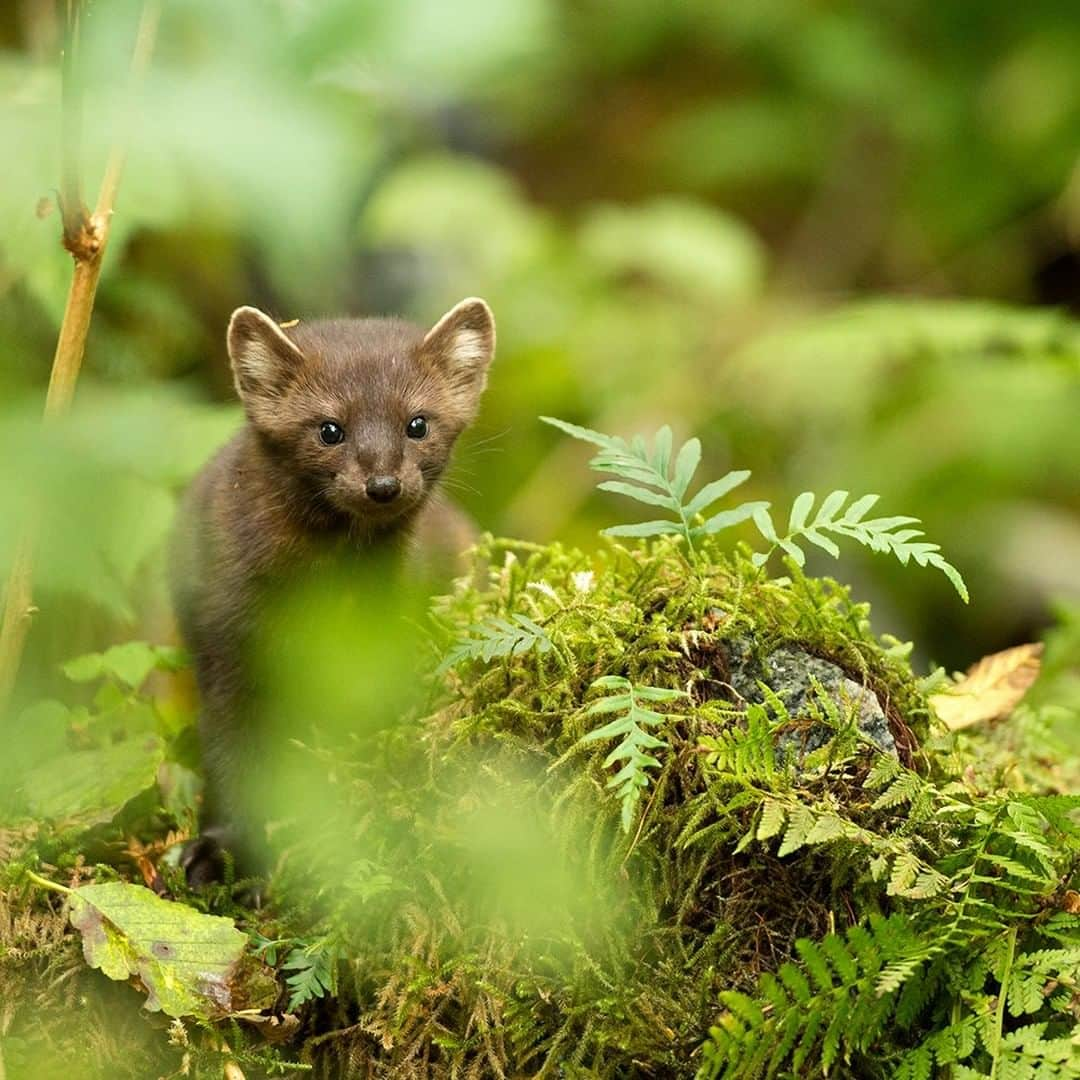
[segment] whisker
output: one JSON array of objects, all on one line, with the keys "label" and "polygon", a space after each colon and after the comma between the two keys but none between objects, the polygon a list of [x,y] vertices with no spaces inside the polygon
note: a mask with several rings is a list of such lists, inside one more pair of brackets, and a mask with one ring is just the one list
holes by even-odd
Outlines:
[{"label": "whisker", "polygon": [[474,440],[470,439],[465,445],[465,448],[470,449],[487,445],[487,444],[503,438],[510,433],[511,428],[507,427],[486,437],[480,438]]},{"label": "whisker", "polygon": [[461,452],[463,456],[477,456],[485,454],[505,453],[506,448],[501,446],[496,447],[463,448]]},{"label": "whisker", "polygon": [[444,476],[441,483],[444,488],[452,491],[463,492],[477,496],[481,495],[479,490],[471,485],[464,482],[459,479],[447,477]]}]

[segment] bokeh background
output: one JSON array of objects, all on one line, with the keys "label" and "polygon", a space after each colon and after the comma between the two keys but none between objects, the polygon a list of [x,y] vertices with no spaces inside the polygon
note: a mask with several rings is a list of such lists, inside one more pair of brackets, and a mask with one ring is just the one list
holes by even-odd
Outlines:
[{"label": "bokeh background", "polygon": [[1080,591],[1080,326],[1069,317],[1080,304],[1080,22],[1069,0],[871,2],[494,0],[169,0],[153,65],[134,113],[125,105],[124,84],[139,8],[126,0],[90,2],[83,28],[85,186],[92,203],[110,144],[128,130],[130,149],[74,414],[43,434],[37,424],[70,272],[52,199],[59,182],[59,10],[50,0],[12,0],[0,10],[0,567],[6,572],[19,528],[40,514],[37,604],[20,693],[28,701],[55,679],[58,661],[114,640],[164,637],[162,553],[179,490],[237,421],[223,334],[232,308],[255,303],[280,318],[399,312],[427,324],[467,294],[487,297],[499,321],[499,352],[481,420],[460,446],[452,489],[486,530],[593,545],[597,529],[633,512],[616,498],[595,494],[585,449],[537,422],[544,413],[624,435],[666,424],[705,443],[704,477],[736,467],[755,471],[745,495],[786,504],[803,489],[881,493],[883,512],[916,514],[966,576],[975,601],[964,609],[942,577],[851,552],[837,574],[874,602],[878,629],[917,640],[920,657],[954,667],[1040,632]]}]

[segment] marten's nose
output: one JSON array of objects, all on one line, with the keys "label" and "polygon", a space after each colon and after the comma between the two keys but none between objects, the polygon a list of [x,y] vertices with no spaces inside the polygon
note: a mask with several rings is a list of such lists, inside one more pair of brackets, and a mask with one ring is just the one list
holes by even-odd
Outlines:
[{"label": "marten's nose", "polygon": [[398,477],[385,475],[386,476],[372,476],[367,480],[366,487],[367,495],[374,501],[383,503],[392,501],[400,493],[401,485]]}]

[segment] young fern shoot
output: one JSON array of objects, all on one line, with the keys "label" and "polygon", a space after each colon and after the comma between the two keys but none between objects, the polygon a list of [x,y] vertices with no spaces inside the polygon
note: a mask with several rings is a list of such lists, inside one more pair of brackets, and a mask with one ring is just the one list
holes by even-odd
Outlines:
[{"label": "young fern shoot", "polygon": [[823,499],[815,516],[810,517],[816,498],[813,492],[801,493],[793,503],[785,535],[779,535],[767,506],[758,506],[753,513],[754,522],[764,538],[772,545],[768,551],[753,555],[754,565],[763,566],[778,547],[788,554],[801,568],[805,563],[805,553],[798,542],[804,539],[839,559],[839,547],[828,534],[849,537],[874,551],[892,553],[903,566],[913,560],[918,566],[936,568],[946,576],[966,604],[969,600],[968,589],[959,571],[944,559],[939,545],[925,541],[920,519],[909,516],[895,516],[867,519],[866,515],[879,499],[877,494],[868,494],[853,501],[840,513],[849,497],[848,491],[835,490]]},{"label": "young fern shoot", "polygon": [[619,437],[607,435],[547,416],[539,418],[573,437],[597,445],[601,450],[590,462],[591,469],[619,477],[598,484],[599,489],[623,495],[645,504],[666,509],[672,517],[610,527],[602,531],[606,536],[649,537],[664,535],[682,535],[692,556],[696,558],[695,540],[748,520],[759,509],[767,508],[767,502],[751,502],[711,515],[698,525],[694,520],[716,502],[747,480],[751,474],[746,470],[733,471],[701,488],[693,497],[683,502],[701,459],[701,443],[696,437],[688,440],[673,457],[673,438],[671,428],[666,425],[656,432],[651,450],[641,435],[634,436],[630,443]]},{"label": "young fern shoot", "polygon": [[582,737],[583,744],[622,736],[621,740],[605,759],[604,768],[621,763],[619,771],[608,780],[607,787],[615,789],[622,805],[621,821],[624,832],[630,832],[636,807],[649,782],[647,769],[660,767],[658,759],[646,751],[667,747],[667,743],[646,730],[658,727],[675,714],[662,714],[642,703],[659,703],[688,698],[684,691],[648,686],[638,686],[622,676],[605,676],[594,681],[590,688],[612,691],[588,707],[585,716],[620,713],[616,718]]}]

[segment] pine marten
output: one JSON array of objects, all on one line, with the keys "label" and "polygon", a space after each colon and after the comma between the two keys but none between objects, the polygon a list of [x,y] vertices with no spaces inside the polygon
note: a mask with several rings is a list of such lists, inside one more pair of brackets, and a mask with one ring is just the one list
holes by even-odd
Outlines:
[{"label": "pine marten", "polygon": [[199,728],[206,779],[199,837],[185,848],[181,862],[193,887],[222,877],[226,849],[245,871],[260,870],[262,822],[252,820],[245,785],[257,783],[261,728],[252,657],[273,591],[332,550],[338,559],[401,561],[466,547],[472,531],[463,514],[439,496],[437,488],[457,437],[474,420],[495,348],[495,321],[485,301],[471,297],[456,305],[428,331],[396,318],[337,319],[281,325],[254,307],[241,307],[231,316],[226,339],[235,382],[247,422],[198,474],[181,508],[173,555],[173,596],[181,633],[191,653],[201,702]]}]

